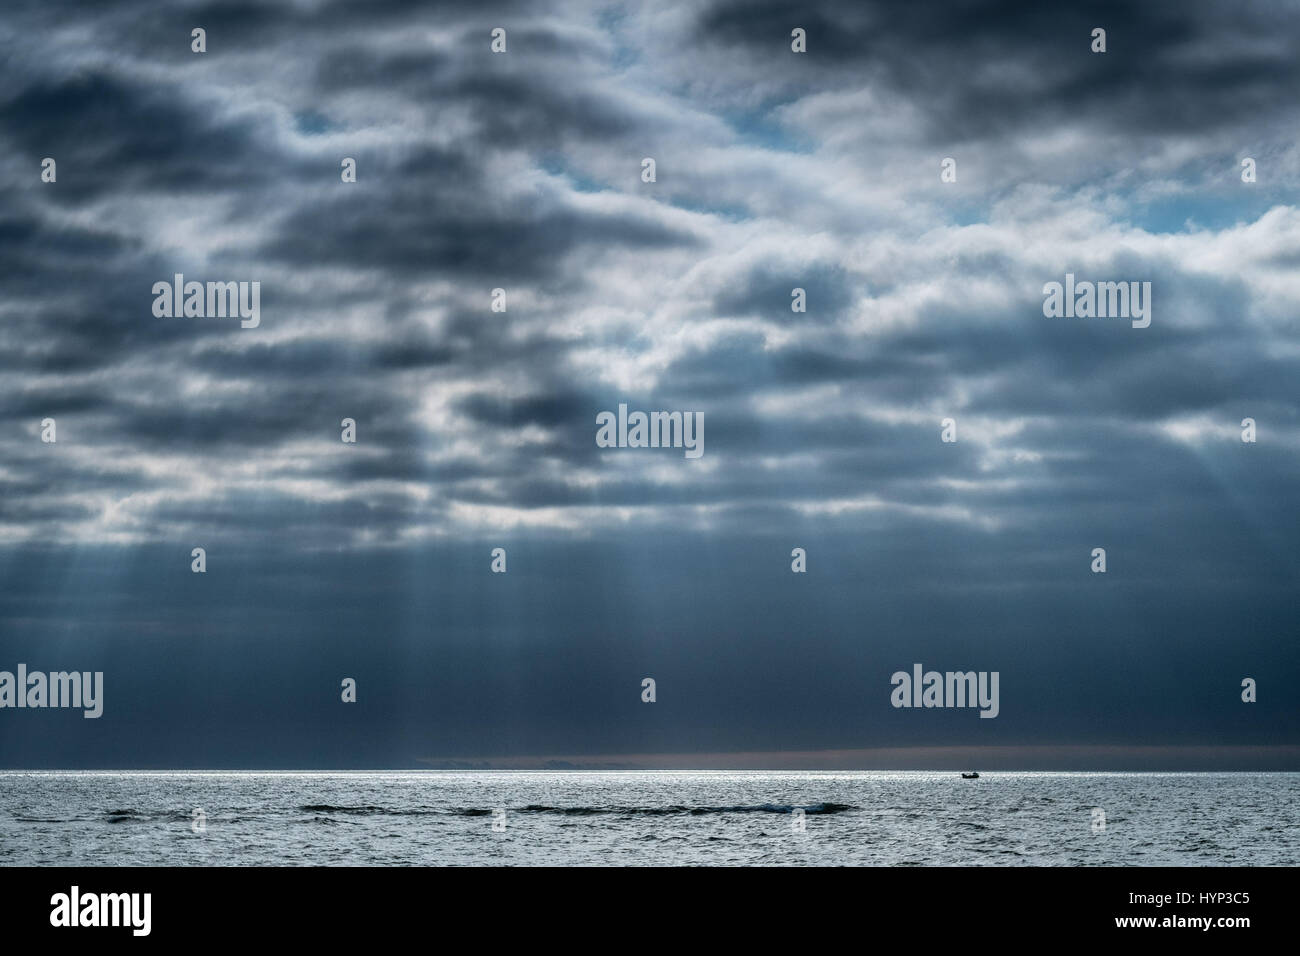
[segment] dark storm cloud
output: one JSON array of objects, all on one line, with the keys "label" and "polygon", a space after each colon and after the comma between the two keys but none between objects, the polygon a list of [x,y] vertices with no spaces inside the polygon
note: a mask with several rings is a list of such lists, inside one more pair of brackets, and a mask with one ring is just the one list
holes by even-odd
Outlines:
[{"label": "dark storm cloud", "polygon": [[590,399],[585,395],[574,393],[530,396],[513,402],[481,395],[473,396],[459,403],[459,409],[477,422],[492,425],[505,425],[513,427],[529,424],[536,424],[546,427],[564,426],[581,416],[592,407]]},{"label": "dark storm cloud", "polygon": [[[258,251],[265,257],[300,266],[334,263],[382,268],[394,275],[441,272],[455,276],[492,277],[509,274],[524,280],[543,278],[557,270],[564,259],[588,247],[615,244],[631,248],[691,245],[694,237],[648,220],[609,219],[522,201],[504,210],[488,212],[479,207],[464,208],[459,196],[439,180],[401,184],[385,204],[379,207],[360,198],[323,208],[310,208],[286,220],[281,234],[272,238]],[[438,229],[428,229],[428,216],[437,211]],[[449,203],[437,204],[444,188]]]},{"label": "dark storm cloud", "polygon": [[95,70],[64,77],[40,78],[0,107],[4,137],[32,161],[51,155],[62,165],[61,189],[42,193],[45,201],[81,205],[110,193],[143,191],[206,193],[210,191],[264,186],[286,175],[303,176],[306,165],[278,153],[268,144],[271,128],[247,118],[225,120],[212,116],[212,103],[178,101],[175,89],[162,89],[141,80]]},{"label": "dark storm cloud", "polygon": [[[768,315],[787,321],[831,321],[839,319],[852,302],[851,292],[846,288],[847,277],[844,269],[836,265],[814,266],[797,269],[775,266],[757,269],[741,279],[738,288],[726,291],[715,298],[712,311],[723,316]],[[792,313],[792,290],[800,287],[817,306],[813,312]]]},{"label": "dark storm cloud", "polygon": [[402,371],[442,366],[456,360],[463,350],[431,341],[411,338],[404,340],[396,339],[390,342],[358,343],[343,341],[312,341],[289,348],[258,344],[242,349],[208,348],[196,351],[192,358],[193,366],[209,372],[240,377],[312,378],[324,373],[345,374],[350,370],[384,369]]},{"label": "dark storm cloud", "polygon": [[[1293,114],[1296,104],[1280,102],[1277,92],[1300,80],[1300,70],[1285,38],[1295,39],[1300,26],[1294,11],[1278,3],[1231,7],[1210,2],[1129,4],[1120,2],[1090,2],[1059,7],[1025,0],[960,0],[937,7],[900,0],[820,3],[812,7],[784,2],[726,2],[698,13],[698,35],[707,46],[747,52],[783,84],[783,98],[843,84],[860,70],[895,96],[926,103],[924,136],[931,141],[995,138],[1030,124],[1045,127],[1082,116],[1139,134],[1187,132],[1200,136],[1218,127],[1237,124],[1242,111]],[[808,32],[807,58],[773,56],[789,47],[790,30],[798,25]],[[1091,31],[1098,26],[1108,31],[1105,55],[1091,53]]]}]

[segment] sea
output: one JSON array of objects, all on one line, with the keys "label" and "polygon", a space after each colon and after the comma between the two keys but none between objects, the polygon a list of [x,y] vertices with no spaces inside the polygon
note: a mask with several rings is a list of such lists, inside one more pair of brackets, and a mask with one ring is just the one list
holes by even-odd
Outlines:
[{"label": "sea", "polygon": [[952,772],[639,772],[533,771],[245,772],[32,772],[0,771],[0,866],[57,865],[80,866],[391,866],[494,865],[601,866],[737,865],[1020,866],[1295,865],[1300,862],[1300,773],[987,773],[969,781]]}]

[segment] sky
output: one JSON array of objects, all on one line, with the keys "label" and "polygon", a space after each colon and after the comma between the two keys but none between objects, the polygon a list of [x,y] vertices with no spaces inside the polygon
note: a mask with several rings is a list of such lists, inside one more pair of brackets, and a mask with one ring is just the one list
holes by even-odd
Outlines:
[{"label": "sky", "polygon": [[[1300,655],[1295,637],[1300,548],[1300,96],[1300,11],[1285,3],[813,2],[477,3],[9,3],[0,19],[0,671],[103,671],[105,710],[0,709],[0,768],[239,768],[602,766],[1300,769]],[[597,446],[597,416],[620,406],[702,415],[705,451]],[[1000,710],[893,707],[891,674],[924,669],[999,673]],[[1044,315],[1044,285],[1082,280],[1150,282],[1151,321]],[[156,315],[154,283],[259,281],[260,319]]]}]

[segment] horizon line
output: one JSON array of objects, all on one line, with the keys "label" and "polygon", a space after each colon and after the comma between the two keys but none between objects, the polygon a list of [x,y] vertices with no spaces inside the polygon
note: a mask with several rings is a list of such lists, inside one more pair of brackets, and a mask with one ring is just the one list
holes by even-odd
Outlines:
[{"label": "horizon line", "polygon": [[1123,773],[1300,772],[1300,745],[994,745],[975,747],[940,746],[798,751],[750,751],[693,753],[552,754],[455,757],[413,757],[407,766],[157,767],[55,767],[1,768],[3,772],[34,773],[118,772],[123,773],[312,773],[445,771],[714,772],[953,772],[977,770],[983,773]]}]

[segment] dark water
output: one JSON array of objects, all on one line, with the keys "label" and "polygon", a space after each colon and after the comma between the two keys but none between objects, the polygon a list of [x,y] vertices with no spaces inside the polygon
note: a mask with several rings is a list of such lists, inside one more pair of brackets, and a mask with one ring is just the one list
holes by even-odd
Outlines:
[{"label": "dark water", "polygon": [[0,865],[429,865],[450,864],[655,865],[680,864],[855,865],[1296,865],[1300,860],[1300,774],[1002,773],[965,781],[953,772],[431,772],[331,773],[0,773]]}]

